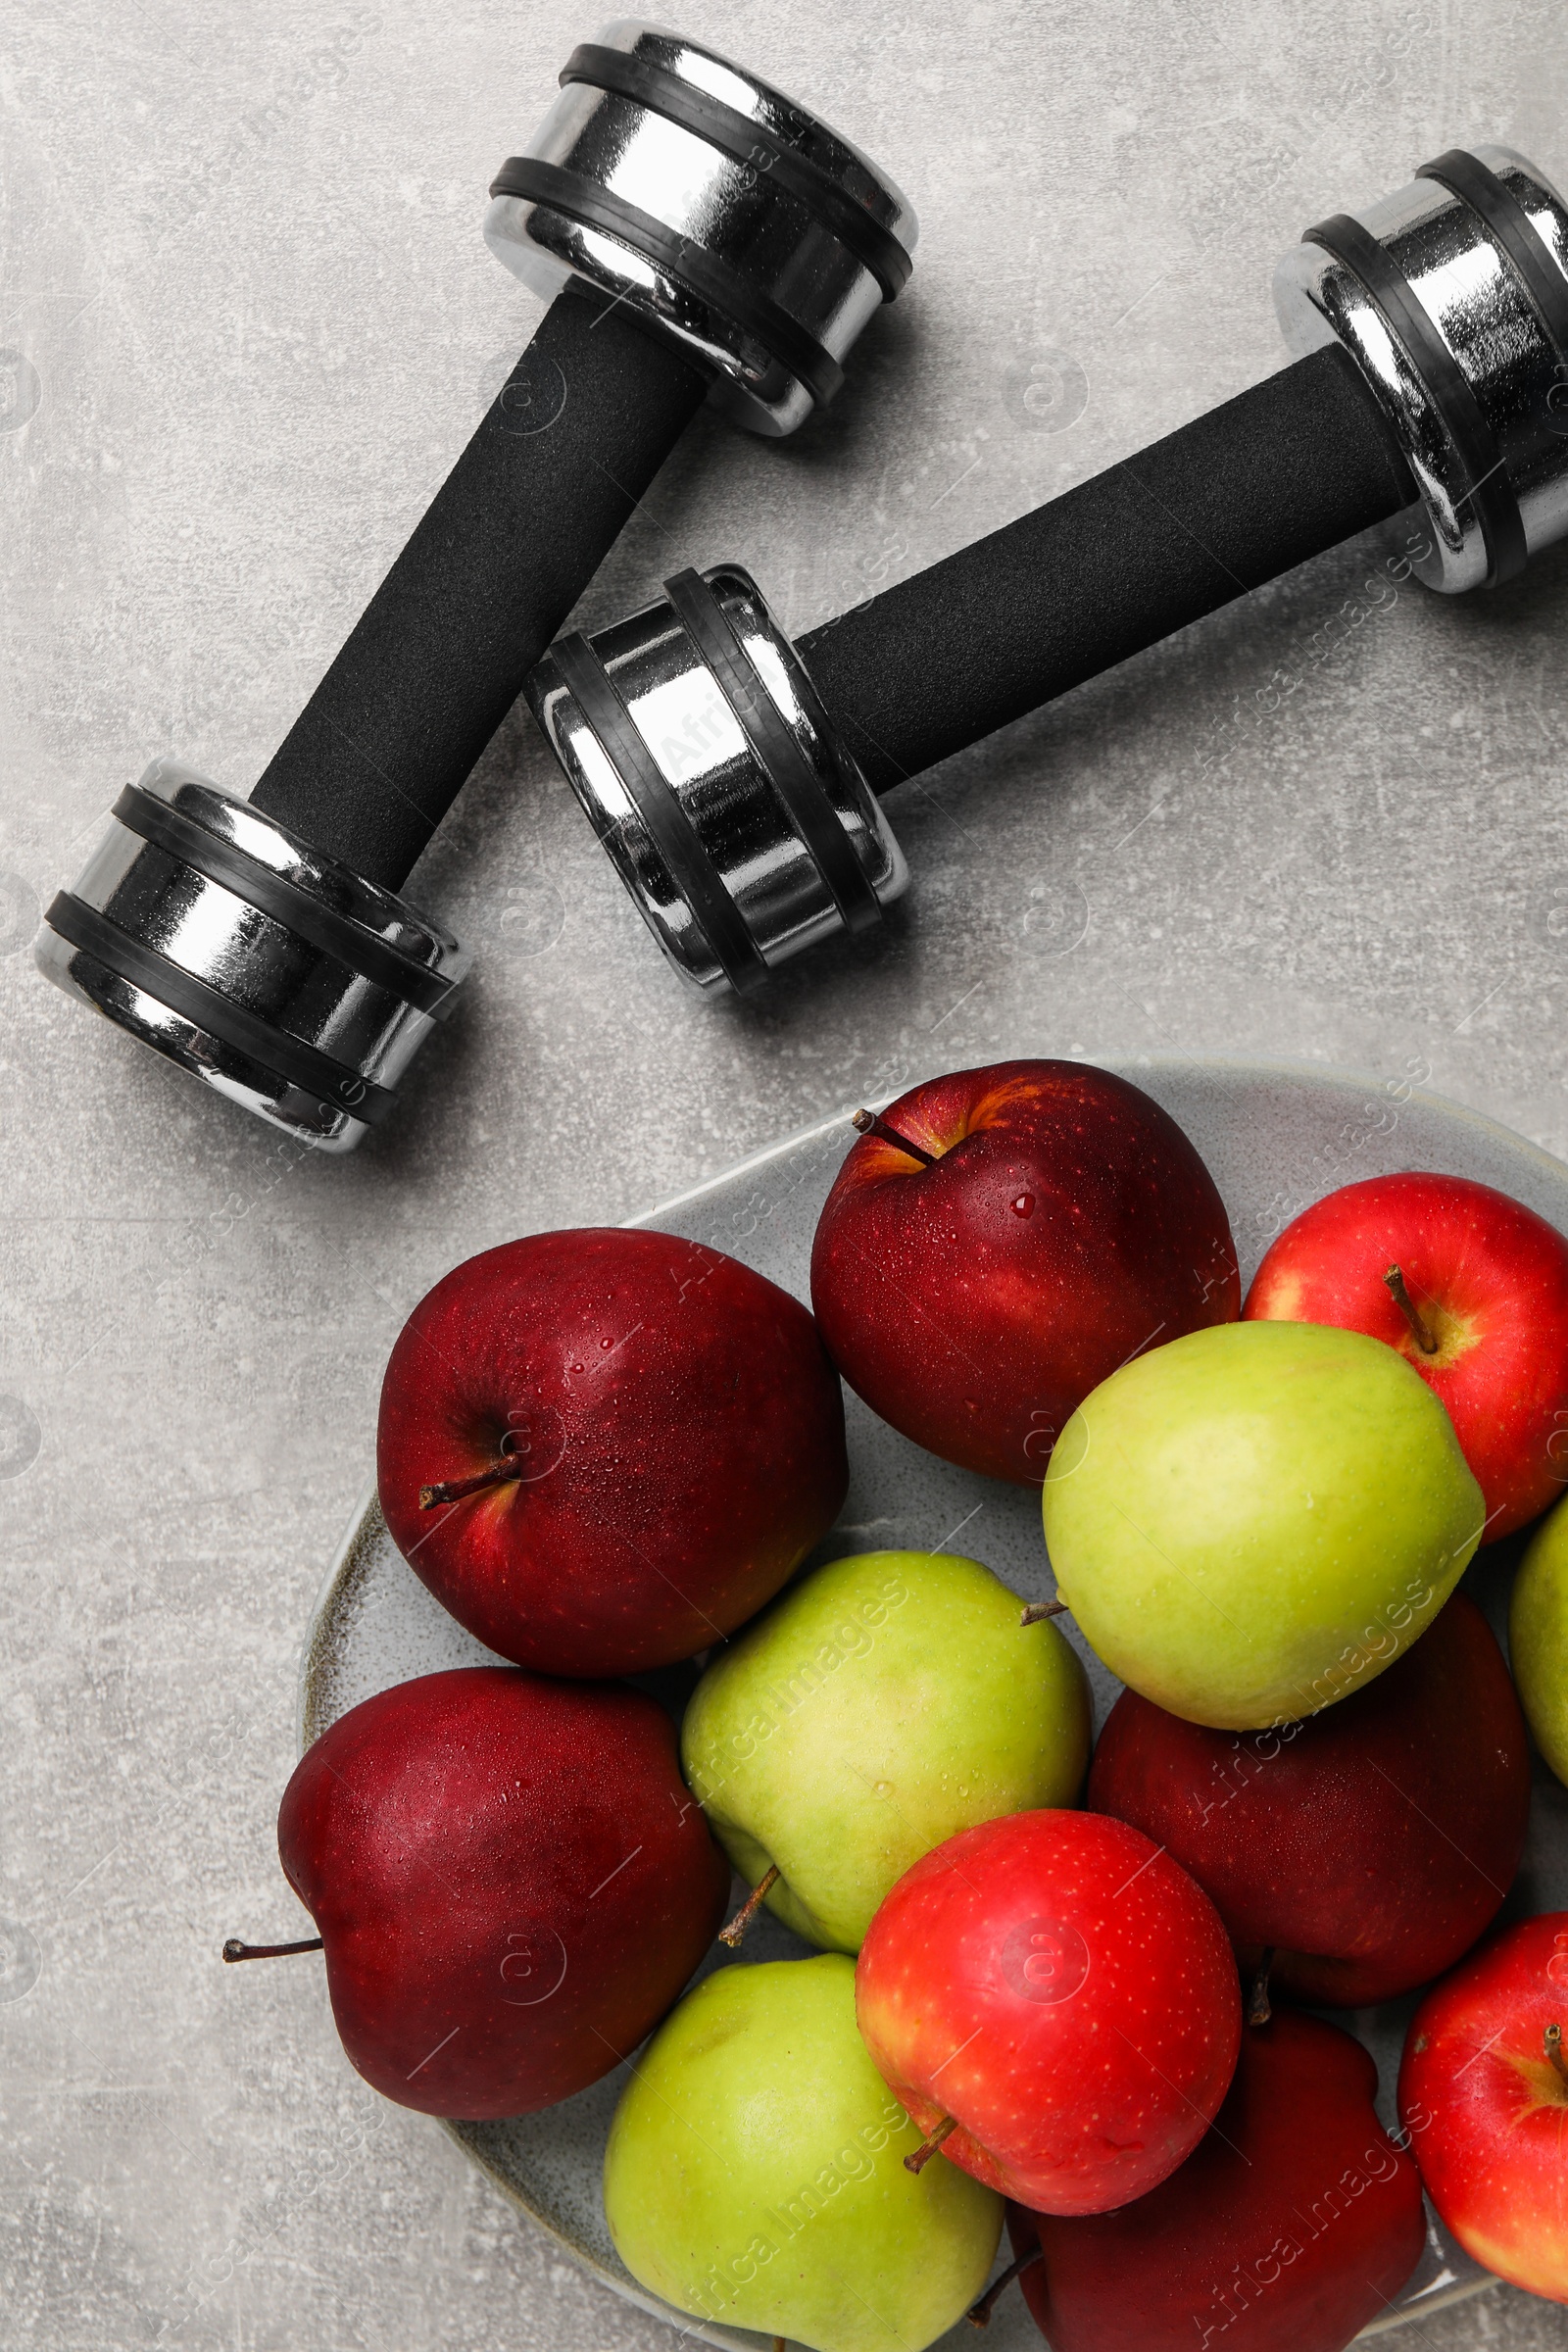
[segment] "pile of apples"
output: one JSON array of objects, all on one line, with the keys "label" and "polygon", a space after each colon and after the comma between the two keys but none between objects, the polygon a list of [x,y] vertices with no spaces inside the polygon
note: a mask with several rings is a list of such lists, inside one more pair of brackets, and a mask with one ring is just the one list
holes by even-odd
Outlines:
[{"label": "pile of apples", "polygon": [[[917,2352],[1013,2277],[1054,2352],[1336,2352],[1396,2298],[1425,2243],[1422,2192],[1480,2263],[1532,2291],[1568,2302],[1568,1912],[1494,1924],[1518,1873],[1531,1796],[1529,1726],[1551,1768],[1568,1776],[1568,1504],[1543,1520],[1514,1588],[1509,1665],[1459,1579],[1476,1550],[1559,1503],[1568,1472],[1568,1242],[1526,1207],[1465,1179],[1410,1173],[1346,1186],[1278,1236],[1243,1301],[1225,1207],[1191,1141],[1136,1087],[1085,1064],[1028,1060],[948,1075],[868,1115],[822,1209],[810,1269],[814,1312],[716,1250],[650,1231],[536,1235],[463,1263],[420,1302],[394,1347],[381,1396],[377,1479],[388,1530],[417,1576],[506,1665],[427,1675],[354,1707],[304,1755],[279,1812],[282,1867],[318,1927],[335,2019],[353,2065],[389,2099],[450,2118],[516,2117],[569,2097],[631,2060],[605,2157],[605,2214],[627,2270],[681,2312],[835,2352]],[[886,1549],[809,1563],[848,1490],[841,1375],[885,1421],[952,1463],[1042,1490],[1056,1602],[1027,1607],[976,1559]],[[1406,2040],[1394,2135],[1378,2121],[1372,2059],[1319,2009],[1353,2010],[1425,1988]],[[716,1967],[764,1903],[815,1956]],[[1092,1750],[1088,1678],[1054,1620],[1063,1612],[1124,1687]],[[677,1731],[662,1671],[696,1658]],[[735,1868],[750,1890],[714,1953]],[[984,2297],[1004,2222],[1016,2261]]]}]

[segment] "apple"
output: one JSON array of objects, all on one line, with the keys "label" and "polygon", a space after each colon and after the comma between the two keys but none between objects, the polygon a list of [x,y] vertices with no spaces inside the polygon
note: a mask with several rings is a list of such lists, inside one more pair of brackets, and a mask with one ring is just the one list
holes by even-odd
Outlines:
[{"label": "apple", "polygon": [[382,1388],[377,1445],[380,1504],[395,1544],[437,1599],[492,1651],[542,1672],[575,1676],[627,1675],[691,1657],[751,1617],[792,1574],[839,1513],[848,1484],[841,1391],[808,1311],[764,1278],[710,1248],[656,1231],[593,1229],[536,1235],[476,1255],[450,1272],[414,1309],[393,1349]]},{"label": "apple", "polygon": [[900,1879],[873,1920],[857,1966],[857,2010],[861,2033],[883,2078],[933,2145],[979,2180],[1029,2206],[1054,2213],[1102,2213],[1148,2192],[1191,2153],[1222,2103],[1236,2062],[1242,2014],[1236,1965],[1216,1910],[1194,1881],[1138,1830],[1101,1815],[1041,1809],[983,1824],[950,1838]]},{"label": "apple", "polygon": [[1269,1247],[1248,1293],[1245,1317],[1337,1325],[1379,1339],[1397,1349],[1442,1399],[1484,1496],[1488,1544],[1526,1524],[1562,1494],[1568,1459],[1568,1241],[1541,1216],[1490,1186],[1448,1175],[1407,1171],[1345,1186],[1299,1214]]},{"label": "apple", "polygon": [[1514,1679],[1532,1734],[1548,1766],[1560,1781],[1568,1782],[1568,1503],[1558,1503],[1531,1540],[1515,1578],[1510,1599],[1509,1649]]},{"label": "apple", "polygon": [[1094,1650],[1123,1682],[1169,1712],[1221,1729],[1247,1730],[1300,1719],[1363,1687],[1413,1642],[1446,1598],[1478,1545],[1483,1500],[1441,1402],[1396,1351],[1356,1332],[1257,1320],[1201,1331],[1161,1346],[1116,1372],[1089,1396],[1062,1433],[1044,1487],[1044,1527],[1059,1592]]},{"label": "apple", "polygon": [[1476,2261],[1504,2279],[1538,2296],[1568,2303],[1568,2235],[1563,2223],[1563,2150],[1568,2129],[1568,2067],[1561,2040],[1568,2024],[1568,1911],[1536,1916],[1500,1930],[1427,1994],[1409,2025],[1399,2076],[1399,2112],[1432,2202],[1448,2231]]},{"label": "apple", "polygon": [[695,1972],[722,1917],[730,1875],[679,1777],[674,1727],[655,1701],[628,1688],[558,1684],[517,1669],[477,1667],[431,1674],[392,1688],[349,1710],[307,1751],[289,1782],[278,1813],[282,1869],[320,1932],[334,2018],[349,2060],[383,2096],[426,2113],[473,2120],[520,2115],[556,2103],[602,2078],[651,2031]]},{"label": "apple", "polygon": [[1117,1366],[1157,1341],[1237,1317],[1241,1288],[1224,1204],[1198,1152],[1169,1115],[1136,1086],[1091,1065],[1061,1060],[1019,1060],[949,1074],[902,1095],[850,1151],[819,1217],[811,1260],[811,1298],[830,1352],[849,1385],[891,1426],[944,1459],[990,1476],[1038,1487],[1056,1437],[1076,1405]]},{"label": "apple", "polygon": [[1076,1654],[1050,1622],[1020,1627],[1021,1600],[979,1562],[943,1552],[882,1551],[844,1557],[809,1572],[720,1652],[701,1680],[681,1726],[685,1776],[736,1869],[754,1886],[776,1869],[765,1902],[791,1928],[813,1944],[855,1953],[889,1888],[915,1860],[960,1829],[1020,1809],[1075,1803],[1088,1758],[1091,1712],[1087,1679]]},{"label": "apple", "polygon": [[1420,2180],[1413,2159],[1391,2140],[1374,2112],[1377,2071],[1363,2045],[1331,2025],[1300,2013],[1280,2010],[1268,2024],[1245,2032],[1233,2083],[1212,2127],[1183,2166],[1146,2196],[1112,2214],[1051,2218],[1013,2206],[1006,2217],[1014,2251],[1044,2255],[1019,2274],[1027,2306],[1054,2352],[1342,2352],[1368,2323],[1384,2317],[1420,2257],[1426,2239]]},{"label": "apple", "polygon": [[920,2137],[878,2077],[856,2031],[853,1963],[838,1954],[720,1969],[686,1995],[638,2061],[616,2110],[604,2160],[604,2205],[613,2244],[632,2277],[666,2302],[706,2323],[754,2330],[830,2352],[919,2352],[958,2319],[985,2281],[1001,2232],[1002,2201],[960,2171],[938,2161],[915,2178],[902,2162]]},{"label": "apple", "polygon": [[1501,1651],[1478,1607],[1455,1592],[1421,1638],[1374,1682],[1305,1722],[1243,1736],[1188,1723],[1129,1690],[1117,1698],[1097,1744],[1087,1795],[1090,1806],[1130,1822],[1166,1849],[1208,1892],[1248,1969],[1268,1953],[1273,1986],[1313,2004],[1365,2007],[1412,1989],[1449,1967],[1489,1926],[1512,1883],[1522,1853],[1530,1802],[1531,1769],[1525,1725]]}]

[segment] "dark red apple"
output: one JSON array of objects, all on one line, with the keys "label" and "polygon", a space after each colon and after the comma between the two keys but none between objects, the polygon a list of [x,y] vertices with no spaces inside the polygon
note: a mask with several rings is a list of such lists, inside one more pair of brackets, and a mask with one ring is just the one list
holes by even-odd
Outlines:
[{"label": "dark red apple", "polygon": [[[850,1151],[821,1213],[811,1258],[811,1297],[828,1348],[846,1380],[884,1420],[931,1451],[971,1471],[1039,1486],[1058,1431],[1092,1388],[1144,1348],[1238,1316],[1240,1285],[1226,1211],[1204,1164],[1177,1124],[1144,1092],[1102,1069],[1070,1061],[1019,1060],[940,1077],[902,1096]],[[911,1154],[888,1139],[890,1131],[917,1148]]]},{"label": "dark red apple", "polygon": [[879,2073],[929,2141],[973,2177],[1030,2206],[1055,2213],[1100,2213],[1146,2193],[1189,2156],[1222,2102],[1236,2062],[1242,2016],[1235,1962],[1214,1907],[1187,1874],[1135,1829],[1089,1813],[1039,1809],[989,1822],[950,1838],[900,1878],[874,1916],[857,1965],[857,2021]]},{"label": "dark red apple", "polygon": [[1355,2007],[1382,2001],[1432,1980],[1471,1945],[1494,1918],[1513,1879],[1526,1836],[1531,1775],[1526,1726],[1501,1652],[1479,1609],[1457,1592],[1415,1643],[1372,1684],[1303,1722],[1240,1735],[1184,1722],[1129,1690],[1117,1698],[1097,1744],[1088,1788],[1089,1806],[1132,1823],[1168,1851],[1208,1892],[1248,1968],[1271,1946],[1273,1985],[1314,2004]]},{"label": "dark red apple", "polygon": [[590,1676],[634,1673],[687,1658],[732,1631],[772,1597],[837,1517],[848,1484],[841,1390],[809,1312],[778,1287],[720,1252],[662,1233],[611,1228],[546,1233],[495,1249],[460,1264],[419,1302],[397,1340],[383,1380],[377,1445],[379,1495],[390,1534],[416,1572],[457,1620],[498,1654],[548,1673]]},{"label": "dark red apple", "polygon": [[1250,1284],[1245,1317],[1334,1325],[1380,1338],[1400,1351],[1442,1399],[1486,1500],[1485,1543],[1494,1542],[1535,1517],[1561,1494],[1568,1477],[1568,1241],[1539,1215],[1494,1189],[1460,1177],[1404,1172],[1346,1186],[1302,1212],[1275,1239]]},{"label": "dark red apple", "polygon": [[1111,2214],[1057,2219],[1010,2206],[1007,2223],[1015,2254],[1039,2247],[1043,2256],[1020,2274],[1024,2299],[1054,2352],[1343,2352],[1367,2323],[1384,2317],[1420,2257],[1426,2233],[1416,2164],[1389,2138],[1374,2111],[1377,2070],[1363,2046],[1336,2028],[1301,2013],[1284,2011],[1245,2033],[1235,2078],[1213,2125],[1186,2163],[1149,2194]]},{"label": "dark red apple", "polygon": [[554,2104],[600,2079],[636,2046],[677,1998],[710,1945],[723,1914],[730,1874],[680,1776],[673,1724],[654,1701],[625,1687],[559,1684],[513,1668],[468,1668],[417,1678],[355,1706],[306,1752],[284,1791],[278,1822],[282,1868],[323,1938],[328,1989],[344,2050],[363,2077],[389,2099],[431,2114],[474,2120],[518,2115]]},{"label": "dark red apple", "polygon": [[1431,2200],[1448,2230],[1477,2262],[1518,2287],[1559,2303],[1568,2302],[1568,2065],[1562,2046],[1568,2028],[1568,1911],[1543,1914],[1500,1930],[1428,1994],[1410,2023],[1399,2075],[1399,2110]]}]

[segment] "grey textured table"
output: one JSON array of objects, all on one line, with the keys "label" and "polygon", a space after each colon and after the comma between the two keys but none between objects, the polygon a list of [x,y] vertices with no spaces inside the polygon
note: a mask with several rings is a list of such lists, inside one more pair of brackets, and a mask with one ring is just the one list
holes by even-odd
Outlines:
[{"label": "grey textured table", "polygon": [[[376,2103],[339,2056],[315,1965],[223,1972],[223,1935],[298,1932],[272,1846],[302,1625],[368,1465],[379,1365],[406,1311],[456,1258],[532,1226],[620,1217],[896,1076],[1015,1050],[1253,1049],[1415,1075],[1568,1151],[1568,823],[1563,805],[1568,549],[1501,595],[1458,605],[1403,588],[1359,625],[1352,605],[1382,551],[1353,545],[904,792],[892,807],[917,879],[888,942],[825,953],[753,1008],[696,1006],[665,972],[522,715],[500,736],[415,885],[479,951],[471,1003],[390,1131],[344,1164],[304,1161],[45,988],[25,945],[119,787],[166,748],[241,789],[255,777],[520,346],[535,312],[479,243],[483,189],[595,17],[558,3],[261,0],[246,11],[67,1],[9,15],[0,64],[1,972],[4,1258],[0,1367],[4,1757],[0,1883],[0,2342],[57,2352],[171,2344],[262,2351],[667,2345],[667,2333],[585,2281],[489,2191],[431,2124]],[[1568,174],[1568,62],[1554,0],[1259,0],[1180,7],[690,2],[678,19],[837,119],[910,188],[926,227],[913,286],[865,337],[839,409],[783,448],[698,424],[592,591],[585,617],[614,617],[672,568],[746,555],[795,628],[956,546],[1253,380],[1280,359],[1266,289],[1274,258],[1308,220],[1393,186],[1442,145],[1500,136]],[[1561,2345],[1564,2315],[1500,2289],[1412,2336],[1430,2347]]]}]

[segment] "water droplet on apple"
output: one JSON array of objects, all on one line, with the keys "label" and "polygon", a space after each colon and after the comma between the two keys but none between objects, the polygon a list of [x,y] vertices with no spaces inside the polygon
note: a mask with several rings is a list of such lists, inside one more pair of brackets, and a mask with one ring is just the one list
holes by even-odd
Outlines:
[{"label": "water droplet on apple", "polygon": [[1035,1204],[1034,1195],[1025,1192],[1014,1198],[1010,1204],[1014,1213],[1026,1218],[1032,1214]]},{"label": "water droplet on apple", "polygon": [[874,1784],[872,1792],[879,1797],[884,1797],[890,1794],[892,1789],[892,1784],[884,1779]]}]

